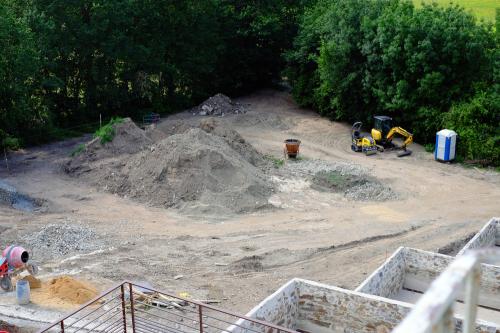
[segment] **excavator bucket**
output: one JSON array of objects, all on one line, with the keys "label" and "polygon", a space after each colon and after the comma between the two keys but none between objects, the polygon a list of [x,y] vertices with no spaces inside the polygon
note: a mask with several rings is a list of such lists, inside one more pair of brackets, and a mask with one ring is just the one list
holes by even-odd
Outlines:
[{"label": "excavator bucket", "polygon": [[411,155],[412,153],[412,151],[408,149],[405,150],[397,154],[398,157],[402,157]]}]

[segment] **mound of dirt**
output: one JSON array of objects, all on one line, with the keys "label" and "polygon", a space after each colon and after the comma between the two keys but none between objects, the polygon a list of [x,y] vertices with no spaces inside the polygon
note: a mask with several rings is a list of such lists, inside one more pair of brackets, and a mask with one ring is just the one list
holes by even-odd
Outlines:
[{"label": "mound of dirt", "polygon": [[365,175],[358,175],[343,173],[336,171],[321,171],[316,173],[312,179],[313,188],[335,192],[343,193],[347,199],[362,201],[383,201],[396,199],[397,195],[388,187],[384,185],[373,177]]},{"label": "mound of dirt", "polygon": [[[226,126],[221,122],[215,118],[207,118],[193,124],[194,123],[189,124],[184,121],[173,121],[166,125],[162,126],[162,130],[155,130],[164,133],[164,137],[171,135],[184,133],[194,128],[200,128],[206,132],[220,137],[224,139],[230,147],[237,151],[241,156],[254,166],[261,166],[269,162],[261,154],[257,152],[255,148],[250,144],[236,131]],[[157,142],[161,140],[153,140]]]},{"label": "mound of dirt", "polygon": [[347,199],[355,201],[378,201],[395,200],[400,199],[400,195],[394,191],[391,187],[385,184],[370,174],[369,170],[357,164],[341,162],[329,162],[321,160],[291,160],[276,171],[278,175],[297,180],[307,180],[313,189],[320,191],[325,191],[339,193],[343,194]]},{"label": "mound of dirt", "polygon": [[238,150],[244,150],[240,139],[235,139],[234,133],[228,132],[234,142],[235,150],[228,143],[228,139],[197,129],[191,129],[184,133],[172,135],[154,145],[149,149],[127,158],[121,170],[108,168],[93,170],[95,184],[105,184],[105,189],[123,196],[131,197],[156,206],[184,208],[191,212],[209,212],[217,214],[221,212],[245,212],[268,206],[267,200],[272,190],[264,174],[247,160],[252,160],[251,156],[246,158]]},{"label": "mound of dirt", "polygon": [[264,267],[262,263],[263,258],[260,256],[253,255],[255,256],[248,256],[233,262],[229,267],[230,271],[234,273],[240,273],[259,272],[264,270]]},{"label": "mound of dirt", "polygon": [[193,110],[199,115],[204,116],[208,115],[223,116],[226,114],[232,114],[245,113],[246,111],[241,104],[233,102],[228,96],[219,93],[209,98],[202,103],[197,107]]},{"label": "mound of dirt", "polygon": [[200,128],[206,132],[213,134],[222,138],[226,141],[228,145],[241,155],[244,159],[250,163],[255,166],[260,166],[268,162],[260,153],[259,154],[256,150],[252,145],[245,141],[245,139],[236,131],[226,127],[222,125],[214,119],[210,118],[211,119],[205,119],[200,122]]},{"label": "mound of dirt", "polygon": [[66,302],[77,304],[83,304],[89,301],[97,296],[98,294],[97,290],[93,287],[87,284],[77,280],[69,276],[62,276],[53,279],[48,282],[48,291],[50,296],[53,297],[58,298]]},{"label": "mound of dirt", "polygon": [[113,138],[110,142],[102,143],[98,136],[85,145],[81,151],[75,151],[74,155],[64,166],[64,170],[68,173],[77,173],[88,172],[90,169],[89,163],[95,161],[124,154],[134,154],[146,148],[152,144],[153,140],[148,137],[145,132],[141,129],[129,118],[125,118],[122,122],[113,125],[114,134]]}]

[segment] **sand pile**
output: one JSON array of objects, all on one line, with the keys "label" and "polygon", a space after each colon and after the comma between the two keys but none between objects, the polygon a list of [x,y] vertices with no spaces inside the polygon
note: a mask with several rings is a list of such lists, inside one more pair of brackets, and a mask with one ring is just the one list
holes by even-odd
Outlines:
[{"label": "sand pile", "polygon": [[148,147],[154,142],[146,135],[145,131],[141,129],[129,118],[125,118],[122,122],[113,125],[114,133],[112,141],[103,144],[98,136],[85,145],[81,151],[75,153],[73,157],[64,165],[64,170],[69,173],[75,173],[79,174],[84,172],[88,172],[92,168],[89,163],[111,157],[118,156],[124,154],[134,154]]},{"label": "sand pile", "polygon": [[202,103],[194,109],[194,112],[201,116],[212,115],[219,116],[223,116],[226,114],[230,114],[247,113],[242,104],[237,103],[233,102],[228,96],[219,93],[209,98]]},{"label": "sand pile", "polygon": [[53,298],[57,298],[69,303],[78,304],[83,304],[89,301],[97,296],[98,294],[97,290],[93,287],[87,284],[77,280],[69,276],[63,276],[55,278],[48,282],[48,290],[49,296]]},{"label": "sand pile", "polygon": [[[106,174],[99,178],[99,183],[104,183],[109,191],[154,205],[166,207],[175,207],[203,213],[240,212],[251,211],[268,205],[267,199],[272,190],[267,181],[266,177],[260,170],[250,163],[252,156],[243,156],[238,150],[246,143],[237,138],[233,144],[236,149],[232,148],[224,138],[204,131],[200,129],[191,129],[184,133],[173,135],[152,146],[147,150],[129,157],[121,170],[107,170]],[[236,137],[231,136],[232,140]]]},{"label": "sand pile", "polygon": [[36,289],[41,288],[42,284],[41,280],[37,278],[32,275],[28,275],[22,278],[22,280],[24,280],[28,282],[30,287],[30,289]]}]

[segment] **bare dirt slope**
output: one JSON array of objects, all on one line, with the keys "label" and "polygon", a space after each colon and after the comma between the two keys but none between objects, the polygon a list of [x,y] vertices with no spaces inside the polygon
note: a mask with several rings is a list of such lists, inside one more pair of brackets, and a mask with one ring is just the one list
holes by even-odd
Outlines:
[{"label": "bare dirt slope", "polygon": [[[301,139],[302,160],[268,172],[270,181],[278,190],[268,199],[276,208],[255,211],[251,213],[209,216],[191,215],[186,211],[149,206],[130,199],[104,192],[78,178],[71,178],[62,171],[60,165],[78,143],[88,141],[89,137],[61,142],[20,152],[10,156],[10,172],[1,164],[0,177],[23,193],[45,200],[45,211],[37,213],[27,213],[0,205],[0,229],[3,243],[14,242],[33,247],[34,258],[41,261],[41,275],[46,277],[62,274],[72,274],[104,286],[126,279],[150,282],[158,288],[174,293],[185,291],[199,299],[213,298],[222,300],[221,306],[244,313],[287,280],[297,276],[353,289],[399,246],[409,246],[434,251],[477,230],[492,216],[499,215],[500,177],[498,173],[438,163],[418,145],[412,145],[413,155],[403,158],[388,153],[367,157],[350,150],[350,126],[321,118],[312,111],[299,109],[287,94],[273,91],[264,91],[237,100],[248,112],[217,117],[223,128],[236,131],[262,154],[282,158],[282,140],[292,137]],[[315,171],[321,171],[325,164],[342,169],[345,165],[361,170],[397,195],[385,201],[359,201],[337,192],[315,189],[301,171],[302,163],[309,163]],[[91,246],[62,246],[70,252],[50,254],[43,241],[32,241],[44,226],[58,224],[81,226],[95,237],[84,242],[96,242]],[[161,138],[199,126],[207,117],[185,112],[163,120],[157,127],[155,136]],[[64,243],[64,232],[59,232],[59,241]]]}]

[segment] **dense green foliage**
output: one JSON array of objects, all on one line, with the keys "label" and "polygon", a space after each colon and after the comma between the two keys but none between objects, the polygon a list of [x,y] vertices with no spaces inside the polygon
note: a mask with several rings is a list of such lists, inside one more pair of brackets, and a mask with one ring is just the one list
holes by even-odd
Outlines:
[{"label": "dense green foliage", "polygon": [[40,67],[40,56],[34,42],[35,38],[29,28],[28,23],[24,17],[17,17],[15,9],[0,1],[0,141],[3,145],[14,148],[20,146],[17,138],[35,135],[40,128],[40,124],[46,122],[46,113],[38,94],[37,78]]},{"label": "dense green foliage", "polygon": [[[474,16],[455,6],[443,8],[436,5],[425,5],[417,10],[411,2],[392,0],[371,1],[367,0],[348,0],[320,1],[306,12],[292,50],[287,53],[288,64],[287,75],[292,83],[294,97],[301,105],[314,107],[321,113],[334,119],[350,121],[362,121],[370,125],[374,114],[392,115],[396,123],[412,131],[420,143],[433,143],[436,131],[445,125],[458,131],[468,149],[460,151],[465,158],[484,159],[498,165],[498,151],[491,147],[498,146],[499,104],[492,101],[497,100],[499,90],[491,90],[486,97],[480,95],[472,97],[477,92],[481,93],[499,81],[493,74],[498,65],[498,42],[495,38],[495,31],[491,25],[476,22]],[[480,121],[484,126],[473,129],[472,124]],[[472,138],[469,131],[483,131]]]},{"label": "dense green foliage", "polygon": [[41,142],[51,136],[68,133],[57,129],[88,129],[96,126],[100,115],[106,119],[116,115],[125,115],[139,119],[148,112],[168,113],[193,104],[217,92],[240,94],[278,80],[284,64],[281,54],[291,45],[306,0],[254,0],[250,1],[228,0],[94,0],[0,0],[0,90],[1,94],[0,109],[0,135],[18,138],[25,144]]},{"label": "dense green foliage", "polygon": [[444,115],[444,125],[457,131],[460,135],[460,140],[457,147],[459,155],[469,160],[485,165],[492,164],[495,160],[497,165],[500,158],[500,122],[498,110],[500,110],[500,94],[480,92],[469,101],[458,104],[452,107],[450,111]]},{"label": "dense green foliage", "polygon": [[15,148],[21,145],[34,144],[80,131],[95,130],[100,117],[107,119],[117,116],[128,116],[137,119],[150,112],[168,113],[193,105],[217,92],[233,95],[247,93],[255,89],[281,82],[283,73],[292,86],[294,98],[302,105],[310,106],[332,119],[349,121],[360,120],[370,125],[373,114],[386,114],[394,117],[397,123],[414,132],[416,140],[425,144],[432,144],[436,130],[446,126],[458,131],[461,138],[460,153],[463,157],[498,165],[499,89],[499,28],[477,21],[471,14],[456,6],[424,5],[416,9],[410,0],[156,0],[0,0],[0,143],[5,147]]}]

